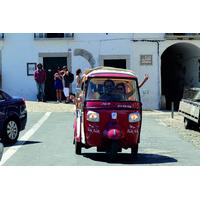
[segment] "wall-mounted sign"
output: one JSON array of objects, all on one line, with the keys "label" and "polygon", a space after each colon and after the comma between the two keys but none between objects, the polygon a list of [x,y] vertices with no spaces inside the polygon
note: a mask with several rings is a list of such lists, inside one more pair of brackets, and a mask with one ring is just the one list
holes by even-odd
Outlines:
[{"label": "wall-mounted sign", "polygon": [[152,65],[152,57],[154,56],[150,55],[140,55],[140,65]]},{"label": "wall-mounted sign", "polygon": [[27,63],[27,76],[33,76],[36,69],[36,63]]}]

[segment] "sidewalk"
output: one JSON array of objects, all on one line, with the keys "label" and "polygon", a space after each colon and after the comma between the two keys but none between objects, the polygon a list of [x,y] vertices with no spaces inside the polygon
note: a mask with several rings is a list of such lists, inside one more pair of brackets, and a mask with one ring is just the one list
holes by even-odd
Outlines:
[{"label": "sidewalk", "polygon": [[71,103],[69,104],[62,103],[58,103],[54,101],[48,102],[44,102],[30,101],[26,101],[27,111],[30,112],[74,112],[75,108],[75,105]]},{"label": "sidewalk", "polygon": [[[57,101],[44,102],[30,101],[26,101],[27,111],[30,112],[64,112],[74,112],[75,110],[75,105],[71,103],[70,104],[60,103],[55,102]],[[155,114],[155,115],[164,114],[166,115],[167,113],[170,117],[171,116],[171,112],[170,111],[152,110],[143,110],[143,114]],[[176,116],[178,115],[176,111],[174,114],[174,116]]]}]

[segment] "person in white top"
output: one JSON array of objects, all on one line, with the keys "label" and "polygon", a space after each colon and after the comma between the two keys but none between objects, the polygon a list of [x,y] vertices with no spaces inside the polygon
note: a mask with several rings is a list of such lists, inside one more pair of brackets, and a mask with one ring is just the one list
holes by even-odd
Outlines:
[{"label": "person in white top", "polygon": [[76,88],[80,88],[81,86],[81,79],[82,81],[81,74],[82,72],[80,68],[76,70]]}]

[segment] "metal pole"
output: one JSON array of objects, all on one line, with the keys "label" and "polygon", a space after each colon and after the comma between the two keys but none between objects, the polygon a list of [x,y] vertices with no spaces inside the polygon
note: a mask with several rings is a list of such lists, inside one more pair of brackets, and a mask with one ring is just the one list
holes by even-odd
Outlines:
[{"label": "metal pole", "polygon": [[171,116],[173,120],[174,117],[174,102],[171,102]]}]

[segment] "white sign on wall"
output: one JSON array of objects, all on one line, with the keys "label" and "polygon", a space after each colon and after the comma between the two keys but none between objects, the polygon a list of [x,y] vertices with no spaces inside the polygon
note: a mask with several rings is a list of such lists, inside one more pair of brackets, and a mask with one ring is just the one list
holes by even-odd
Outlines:
[{"label": "white sign on wall", "polygon": [[140,55],[140,65],[152,65],[152,57],[154,56],[150,55]]}]

